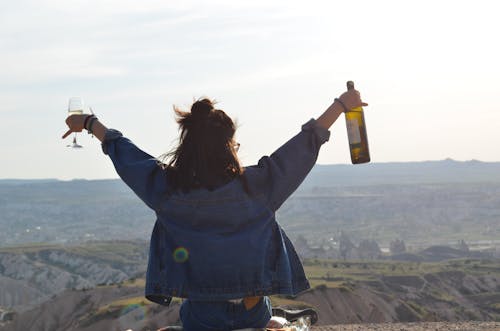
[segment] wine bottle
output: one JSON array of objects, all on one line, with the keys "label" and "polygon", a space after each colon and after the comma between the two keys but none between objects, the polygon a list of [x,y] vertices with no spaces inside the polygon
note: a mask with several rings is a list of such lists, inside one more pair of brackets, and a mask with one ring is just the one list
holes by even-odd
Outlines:
[{"label": "wine bottle", "polygon": [[[362,107],[357,107],[345,112],[346,123],[347,127],[349,146],[352,164],[358,164],[370,162],[370,159],[365,121]],[[354,89],[354,83],[348,80],[347,85],[348,90]]]}]

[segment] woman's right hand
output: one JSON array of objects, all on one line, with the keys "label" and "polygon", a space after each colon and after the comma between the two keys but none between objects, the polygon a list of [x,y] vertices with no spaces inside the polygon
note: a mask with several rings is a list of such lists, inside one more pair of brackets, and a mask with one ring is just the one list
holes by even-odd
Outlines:
[{"label": "woman's right hand", "polygon": [[67,132],[62,136],[62,140],[63,139],[70,135],[71,133],[76,132],[81,132],[84,128],[84,122],[86,117],[90,115],[91,114],[76,114],[70,116],[66,118],[66,123],[69,128]]}]

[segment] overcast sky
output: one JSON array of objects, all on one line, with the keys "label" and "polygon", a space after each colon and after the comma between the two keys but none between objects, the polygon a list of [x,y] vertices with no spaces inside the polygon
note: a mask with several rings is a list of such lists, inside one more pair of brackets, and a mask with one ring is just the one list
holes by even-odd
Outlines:
[{"label": "overcast sky", "polygon": [[[345,88],[345,80],[354,80],[364,100],[371,105],[365,109],[372,162],[440,160],[447,158],[462,160],[500,161],[500,107],[496,99],[500,94],[500,44],[497,39],[500,26],[495,1],[255,1],[95,1],[50,1],[18,0],[0,2],[0,86],[1,178],[116,178],[111,162],[102,154],[98,141],[85,133],[77,136],[84,149],[76,150],[64,147],[71,141],[59,139],[66,130],[65,121],[68,97],[81,96],[107,126],[118,129],[149,153],[157,157],[172,148],[178,133],[172,110],[173,103],[187,109],[195,97],[208,96],[219,100],[218,106],[239,122],[237,140],[241,143],[240,156],[245,165],[253,164],[263,155],[269,154],[298,131],[304,122],[319,115]],[[331,141],[322,149],[319,159],[320,164],[350,163],[344,117],[332,127]]]}]

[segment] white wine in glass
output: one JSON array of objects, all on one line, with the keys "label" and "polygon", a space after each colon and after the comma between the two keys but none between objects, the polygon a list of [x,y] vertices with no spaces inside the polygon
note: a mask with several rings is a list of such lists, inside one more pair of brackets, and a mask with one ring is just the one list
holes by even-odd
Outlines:
[{"label": "white wine in glass", "polygon": [[68,116],[70,116],[76,114],[83,114],[84,105],[83,100],[81,97],[72,97],[69,99],[68,108]]},{"label": "white wine in glass", "polygon": [[[84,106],[83,99],[80,97],[72,97],[69,99],[68,108],[68,116],[79,114],[83,114]],[[83,146],[78,144],[76,138],[77,134],[75,131],[75,133],[72,144],[68,145],[67,146],[67,147],[78,148],[82,148]]]}]

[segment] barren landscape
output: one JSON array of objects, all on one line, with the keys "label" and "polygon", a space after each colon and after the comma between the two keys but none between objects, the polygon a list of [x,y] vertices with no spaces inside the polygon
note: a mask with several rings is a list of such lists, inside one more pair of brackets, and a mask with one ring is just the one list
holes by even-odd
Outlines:
[{"label": "barren landscape", "polygon": [[[273,306],[315,307],[320,317],[313,330],[499,330],[500,313],[500,163],[444,161],[401,164],[375,164],[365,167],[317,166],[304,184],[278,212],[278,221],[293,241],[312,287],[296,297],[271,296]],[[178,323],[179,299],[166,309],[144,299],[144,279],[148,254],[148,238],[154,223],[154,213],[143,205],[123,183],[117,180],[64,182],[55,180],[28,181],[8,180],[0,183],[0,329],[4,331],[27,330],[76,331],[126,330],[147,331]]]}]

